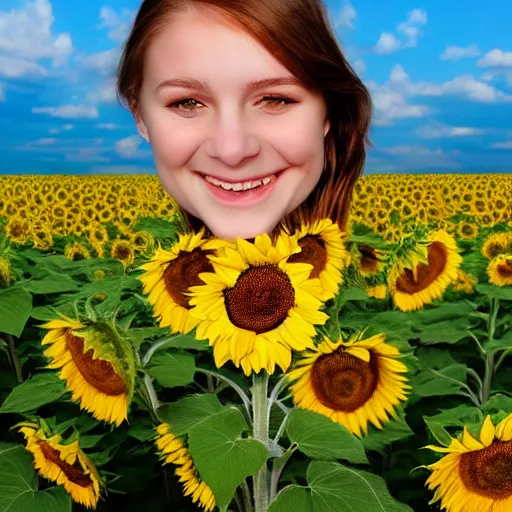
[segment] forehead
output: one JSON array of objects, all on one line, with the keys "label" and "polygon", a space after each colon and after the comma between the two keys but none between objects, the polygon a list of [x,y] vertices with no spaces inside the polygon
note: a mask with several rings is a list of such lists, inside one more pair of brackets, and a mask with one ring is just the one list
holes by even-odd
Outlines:
[{"label": "forehead", "polygon": [[290,72],[263,46],[241,27],[220,12],[203,8],[199,10],[195,9],[190,11],[175,13],[165,23],[151,42],[146,53],[144,67],[145,77],[149,80],[165,80],[175,73],[183,74],[200,72],[205,77],[215,78],[215,75],[224,75],[232,73],[234,77],[243,74],[255,79],[261,78],[261,73],[275,73],[281,76],[291,76]]}]

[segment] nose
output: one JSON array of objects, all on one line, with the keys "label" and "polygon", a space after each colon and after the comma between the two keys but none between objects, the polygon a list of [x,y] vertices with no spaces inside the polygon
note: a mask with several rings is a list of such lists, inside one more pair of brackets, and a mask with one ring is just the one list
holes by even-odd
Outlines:
[{"label": "nose", "polygon": [[260,142],[258,137],[251,130],[247,121],[237,114],[235,115],[220,117],[214,126],[212,135],[205,146],[207,154],[211,157],[222,161],[226,166],[235,167],[239,166],[248,158],[253,157],[259,153],[260,149]]}]

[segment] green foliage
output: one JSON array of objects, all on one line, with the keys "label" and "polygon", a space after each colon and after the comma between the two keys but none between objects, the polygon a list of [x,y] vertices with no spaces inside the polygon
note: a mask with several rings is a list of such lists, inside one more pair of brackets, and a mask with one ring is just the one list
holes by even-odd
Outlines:
[{"label": "green foliage", "polygon": [[169,351],[163,354],[158,354],[153,357],[149,369],[149,373],[162,386],[171,388],[179,386],[184,386],[191,383],[194,379],[195,369],[195,360],[194,356],[185,352]]},{"label": "green foliage", "polygon": [[32,296],[25,289],[18,287],[11,287],[13,288],[0,289],[0,333],[4,333],[18,337],[21,337],[22,333],[29,318],[32,307]]}]

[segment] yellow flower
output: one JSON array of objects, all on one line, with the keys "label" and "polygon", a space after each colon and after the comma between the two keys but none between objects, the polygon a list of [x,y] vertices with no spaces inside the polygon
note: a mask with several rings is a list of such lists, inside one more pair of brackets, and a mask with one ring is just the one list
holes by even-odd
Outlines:
[{"label": "yellow flower", "polygon": [[369,297],[372,297],[378,299],[385,299],[387,295],[387,286],[384,284],[383,284],[371,287],[367,287],[366,290]]},{"label": "yellow flower", "polygon": [[152,253],[154,250],[155,241],[152,235],[145,231],[139,231],[131,234],[131,240],[136,250],[143,253]]},{"label": "yellow flower", "polygon": [[103,483],[93,463],[80,448],[79,440],[67,445],[61,444],[61,436],[56,434],[48,438],[38,424],[22,423],[19,432],[23,434],[27,442],[26,449],[34,456],[34,466],[41,476],[54,482],[58,485],[63,485],[74,501],[83,505],[88,508],[95,509],[100,496],[100,487]]},{"label": "yellow flower", "polygon": [[474,290],[474,285],[478,282],[477,278],[472,275],[465,272],[459,269],[456,279],[453,281],[452,286],[454,291],[459,291],[463,292],[467,294],[472,294]]},{"label": "yellow flower", "polygon": [[388,277],[388,288],[396,306],[403,311],[408,311],[420,309],[426,304],[432,303],[433,300],[441,297],[446,289],[457,277],[457,273],[462,262],[454,237],[442,229],[429,235],[428,244],[425,248],[426,258],[419,252],[413,252],[407,256],[396,261],[391,270]]},{"label": "yellow flower", "polygon": [[76,243],[68,244],[65,248],[64,254],[69,260],[74,261],[84,259],[90,259],[90,254],[87,248],[81,243],[75,242]]},{"label": "yellow flower", "polygon": [[357,246],[358,252],[358,261],[356,264],[358,270],[361,275],[366,277],[379,274],[382,268],[382,263],[384,252],[364,244],[362,244]]},{"label": "yellow flower", "polygon": [[111,257],[116,260],[120,261],[125,269],[129,266],[133,264],[135,257],[135,251],[132,242],[128,240],[118,239],[113,242],[111,249]]},{"label": "yellow flower", "polygon": [[512,510],[512,474],[510,470],[512,459],[512,414],[494,426],[490,416],[486,417],[481,428],[479,439],[474,439],[465,426],[460,440],[452,438],[449,447],[427,446],[432,451],[448,454],[437,462],[426,467],[432,472],[425,484],[432,490],[436,489],[432,503],[441,500],[441,506],[449,512],[507,512]]},{"label": "yellow flower", "polygon": [[241,366],[247,376],[254,370],[257,374],[263,368],[273,374],[276,364],[286,371],[291,361],[291,350],[302,350],[313,346],[312,338],[316,335],[314,324],[324,324],[329,317],[318,309],[323,303],[307,291],[312,283],[308,281],[312,266],[304,263],[288,263],[286,258],[300,250],[295,237],[281,233],[274,246],[266,233],[256,236],[254,244],[242,239],[237,239],[235,248],[225,247],[225,256],[209,257],[216,273],[204,273],[199,276],[206,285],[190,287],[190,304],[195,306],[190,313],[200,320],[196,333],[197,339],[208,339],[210,345],[214,347],[215,364],[220,367],[231,359],[237,367]]},{"label": "yellow flower", "polygon": [[122,338],[112,324],[104,321],[99,321],[87,327],[80,322],[61,315],[62,319],[55,319],[39,327],[50,330],[42,339],[42,345],[52,345],[43,352],[51,361],[48,367],[54,369],[61,369],[59,377],[66,382],[66,386],[72,393],[72,399],[80,402],[80,407],[92,413],[96,419],[120,425],[127,418],[129,404],[133,395],[135,372],[135,364],[133,352],[128,342]]},{"label": "yellow flower", "polygon": [[361,430],[367,435],[369,422],[379,429],[389,420],[388,414],[396,416],[394,407],[404,400],[410,388],[406,383],[407,379],[403,374],[407,372],[407,367],[397,359],[401,355],[397,348],[385,343],[385,334],[379,334],[363,340],[364,331],[345,342],[341,338],[335,343],[325,336],[323,342],[304,356],[288,374],[289,379],[296,382],[290,387],[295,405],[324,415],[341,424],[357,436],[361,436]]},{"label": "yellow flower", "polygon": [[495,233],[489,236],[485,241],[483,245],[481,250],[481,254],[486,258],[490,260],[501,254],[505,254],[512,251],[512,233],[506,233]]},{"label": "yellow flower", "polygon": [[213,272],[213,267],[207,256],[214,255],[216,250],[231,244],[217,239],[203,239],[204,228],[198,233],[179,234],[179,241],[168,250],[164,250],[159,246],[150,262],[138,267],[146,272],[137,278],[143,283],[143,292],[148,295],[148,300],[153,306],[154,315],[160,322],[160,327],[171,327],[173,332],[185,334],[193,330],[200,320],[190,316],[190,298],[185,294],[190,287],[203,284],[198,275],[203,272]]},{"label": "yellow flower", "polygon": [[11,281],[11,268],[9,259],[0,256],[0,289],[5,288],[9,286]]},{"label": "yellow flower", "polygon": [[181,439],[173,435],[170,431],[170,425],[166,423],[162,423],[156,429],[158,433],[156,440],[157,447],[165,464],[171,463],[179,467],[175,469],[175,473],[179,478],[179,482],[184,482],[184,496],[191,495],[194,503],[198,502],[201,507],[208,512],[212,511],[215,507],[215,498],[211,490],[205,482],[202,482],[198,479],[197,472],[192,459],[187,449]]},{"label": "yellow flower", "polygon": [[512,254],[501,254],[497,256],[488,264],[487,271],[490,282],[498,286],[512,286]]},{"label": "yellow flower", "polygon": [[347,234],[342,232],[337,224],[327,218],[311,223],[304,223],[296,234],[301,252],[291,255],[288,259],[288,263],[308,263],[314,266],[309,279],[315,280],[315,285],[319,286],[321,290],[318,294],[312,288],[312,294],[322,301],[327,301],[335,296],[342,281],[342,270],[348,261],[348,253],[343,244]]}]

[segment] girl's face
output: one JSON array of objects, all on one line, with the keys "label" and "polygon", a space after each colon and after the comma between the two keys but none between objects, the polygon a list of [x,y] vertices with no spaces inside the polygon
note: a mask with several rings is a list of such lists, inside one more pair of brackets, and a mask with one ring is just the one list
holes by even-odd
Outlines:
[{"label": "girl's face", "polygon": [[[264,47],[218,14],[195,11],[172,16],[172,20],[151,44],[146,55],[143,84],[139,100],[139,109],[135,116],[139,133],[151,144],[157,172],[164,188],[187,212],[201,219],[216,237],[232,240],[238,237],[252,238],[261,233],[270,233],[283,217],[302,203],[318,183],[324,164],[324,138],[330,128],[323,97],[293,82],[294,78]],[[252,82],[280,78],[283,83],[257,85]]]}]

